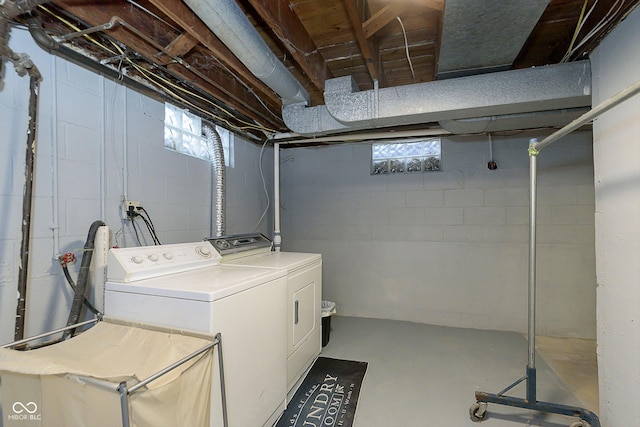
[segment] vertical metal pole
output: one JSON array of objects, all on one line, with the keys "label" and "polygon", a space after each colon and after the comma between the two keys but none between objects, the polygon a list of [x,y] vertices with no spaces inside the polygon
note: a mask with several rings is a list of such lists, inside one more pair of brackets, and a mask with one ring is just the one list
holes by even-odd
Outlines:
[{"label": "vertical metal pole", "polygon": [[129,419],[128,396],[128,391],[127,386],[125,381],[120,383],[117,389],[120,395],[121,410],[122,426],[125,427],[130,427]]},{"label": "vertical metal pole", "polygon": [[280,220],[280,143],[274,143],[274,214],[274,251],[279,252],[281,247]]},{"label": "vertical metal pole", "polygon": [[537,194],[537,157],[538,151],[533,147],[537,143],[537,139],[530,139],[529,146],[530,170],[530,201],[529,224],[529,255],[528,278],[528,354],[527,377],[527,400],[530,402],[536,402],[535,353],[536,304],[536,216]]},{"label": "vertical metal pole", "polygon": [[223,426],[228,427],[228,415],[227,408],[226,389],[224,377],[223,355],[222,346],[222,341],[221,334],[217,333],[215,337],[218,342],[217,346],[218,354],[219,369],[220,379],[221,395],[223,416]]}]

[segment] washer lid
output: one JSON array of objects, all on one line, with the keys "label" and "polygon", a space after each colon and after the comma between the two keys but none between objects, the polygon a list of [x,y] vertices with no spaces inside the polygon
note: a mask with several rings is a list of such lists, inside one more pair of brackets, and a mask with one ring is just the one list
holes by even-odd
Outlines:
[{"label": "washer lid", "polygon": [[122,292],[126,293],[210,302],[217,300],[282,277],[286,277],[286,270],[279,270],[253,267],[225,266],[220,266],[204,268],[126,283],[118,282],[107,282],[105,286],[105,292]]}]

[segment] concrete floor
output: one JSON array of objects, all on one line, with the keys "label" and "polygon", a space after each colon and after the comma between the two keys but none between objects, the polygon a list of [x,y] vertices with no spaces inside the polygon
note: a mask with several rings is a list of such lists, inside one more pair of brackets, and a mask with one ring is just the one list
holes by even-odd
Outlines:
[{"label": "concrete floor", "polygon": [[596,347],[596,341],[576,338],[559,338],[539,336],[536,339],[536,348],[540,355],[550,367],[562,380],[571,392],[573,392],[584,407],[597,414],[599,413],[599,398]]},{"label": "concrete floor", "polygon": [[[524,375],[528,352],[526,338],[516,333],[453,328],[387,320],[332,316],[330,342],[323,349],[321,356],[369,362],[358,404],[354,427],[453,427],[476,426],[496,427],[515,426],[566,427],[577,418],[546,414],[489,403],[487,419],[481,424],[470,421],[469,408],[475,401],[474,392],[478,390],[497,393]],[[580,407],[584,405],[567,384],[550,367],[537,351],[538,400]],[[520,384],[507,394],[514,397],[525,397],[524,384]],[[538,346],[554,349],[554,343],[540,340]],[[546,351],[545,357],[553,359],[552,352]],[[564,370],[565,375],[572,376],[571,370]]]}]

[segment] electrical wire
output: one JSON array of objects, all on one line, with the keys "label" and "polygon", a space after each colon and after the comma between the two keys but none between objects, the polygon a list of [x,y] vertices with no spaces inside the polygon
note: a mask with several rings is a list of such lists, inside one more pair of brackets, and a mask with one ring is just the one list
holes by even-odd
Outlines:
[{"label": "electrical wire", "polygon": [[[237,118],[235,119],[244,124],[247,126],[238,126],[230,122],[226,119],[211,112],[185,99],[174,92],[157,81],[153,82],[164,91],[189,106],[215,119],[224,123],[230,127],[239,130],[246,130],[251,129],[263,131],[272,134],[277,132],[273,129],[269,128],[258,124],[254,124]],[[224,108],[199,95],[188,90],[170,81],[165,78],[149,72],[133,62],[127,57],[126,60],[138,71],[145,75],[150,80],[158,79],[168,85],[189,95],[208,103],[214,107],[224,112],[230,116],[234,117],[232,113]]]},{"label": "electrical wire", "polygon": [[155,234],[155,227],[148,212],[142,207],[141,206],[139,210],[143,212],[146,216],[148,220],[151,225],[151,227]]},{"label": "electrical wire", "polygon": [[[223,63],[221,61],[214,57],[215,62],[228,73],[251,94],[265,109],[271,116],[278,120],[282,119],[272,112],[270,108],[266,104],[238,75],[231,70]],[[170,23],[163,19],[159,16],[136,2],[132,0],[125,0],[129,3],[147,13],[151,16],[167,25],[167,26],[171,28],[178,33],[183,33],[183,30],[177,28]],[[191,68],[187,63],[187,68]]]},{"label": "electrical wire", "polygon": [[174,26],[170,23],[163,19],[159,16],[148,9],[144,7],[138,3],[132,0],[126,0],[128,3],[137,8],[145,12],[156,19],[162,22],[174,30],[178,33],[181,33],[182,31]]},{"label": "electrical wire", "polygon": [[413,83],[416,83],[416,78],[409,52],[408,42],[405,28],[401,19],[398,15],[397,17],[396,17],[401,26],[405,44],[405,51],[406,55],[410,68],[413,78]]},{"label": "electrical wire", "polygon": [[[38,8],[39,8],[62,22],[69,27],[75,31],[81,31],[79,27],[76,26],[64,18],[58,15],[43,5],[39,5]],[[116,56],[116,53],[112,51],[102,44],[89,35],[83,35],[84,38],[105,50],[106,51]]]},{"label": "electrical wire", "polygon": [[247,84],[235,73],[217,58],[213,56],[213,58],[219,66],[232,76],[260,103],[271,116],[278,120],[281,120],[281,117],[272,112],[271,110],[262,99],[261,97],[257,95],[253,89]]},{"label": "electrical wire", "polygon": [[257,231],[260,224],[262,222],[266,215],[270,206],[270,199],[266,184],[266,181],[264,176],[262,164],[263,162],[263,155],[265,147],[269,140],[270,139],[266,139],[262,145],[259,158],[259,168],[264,190],[266,196],[267,202],[266,206],[254,229]]},{"label": "electrical wire", "polygon": [[[170,86],[191,96],[209,104],[215,108],[222,111],[228,115],[234,117],[232,113],[223,107],[200,95],[181,86],[176,84],[165,78],[156,74],[152,73],[133,62],[117,44],[110,40],[113,46],[120,51],[121,55],[124,55],[126,61],[137,70],[145,75],[149,80],[158,79]],[[254,129],[273,134],[277,131],[261,125],[252,123],[236,118],[241,123],[248,125],[240,127],[233,124],[221,117],[192,103],[173,92],[162,84],[155,81],[154,83],[160,88],[186,104],[202,112],[207,115],[215,118],[220,121],[222,121],[231,127],[240,130]]]},{"label": "electrical wire", "polygon": [[[134,68],[145,76],[152,83],[157,87],[174,98],[197,110],[206,115],[224,123],[231,128],[243,131],[250,129],[258,130],[263,132],[268,135],[275,134],[277,131],[259,124],[250,123],[235,117],[230,111],[208,99],[194,92],[180,86],[156,74],[151,73],[134,62],[129,57],[122,48],[111,40],[108,40],[118,52],[116,52],[99,42],[89,35],[83,35],[84,38],[114,56],[123,55],[125,60]],[[164,85],[168,85],[208,104],[234,118],[247,126],[237,126],[226,119],[207,110],[191,102],[174,92]],[[39,8],[56,18],[75,31],[82,31],[75,25],[44,6],[40,4]],[[245,82],[239,81],[243,84]],[[257,97],[255,93],[252,94]]]},{"label": "electrical wire", "polygon": [[[115,247],[119,247],[120,245],[118,241],[118,237],[123,234],[123,229],[122,224],[121,226],[114,234]],[[124,220],[122,220],[120,221],[124,222]]]},{"label": "electrical wire", "polygon": [[161,245],[161,244],[155,230],[155,227],[148,213],[145,209],[141,207],[141,208],[138,209],[141,211],[146,215],[143,215],[137,212],[134,212],[135,216],[139,216],[144,221],[147,228],[153,240],[155,245]]},{"label": "electrical wire", "polygon": [[586,21],[595,8],[597,4],[598,0],[595,0],[586,16],[584,15],[585,11],[587,5],[589,0],[585,0],[573,35],[567,51],[561,60],[561,62],[566,62],[570,55],[577,37],[579,33],[582,29]]},{"label": "electrical wire", "polygon": [[[135,221],[138,217],[142,219],[153,241],[154,245],[161,245],[155,229],[155,227],[147,211],[143,208],[139,206],[138,210],[144,213],[144,215],[136,210],[131,210],[127,212],[127,218],[131,223],[137,240],[139,245],[142,246],[142,242],[139,235],[145,236],[142,233],[142,231],[138,232],[138,227]],[[118,244],[117,237],[121,230],[120,228],[115,236],[116,244]]]},{"label": "electrical wire", "polygon": [[132,218],[131,222],[136,238],[137,241],[139,246],[143,246],[140,240],[140,239],[135,221]]},{"label": "electrical wire", "polygon": [[[601,20],[584,38],[578,45],[574,50],[574,52],[583,44],[596,35],[597,35],[600,30],[611,23],[613,19],[620,11],[624,5],[624,0],[616,0],[616,3],[614,3]],[[617,8],[614,12],[614,9],[617,5]]]},{"label": "electrical wire", "polygon": [[179,100],[190,107],[203,113],[206,115],[226,124],[228,127],[239,130],[244,130],[253,129],[267,132],[268,133],[276,133],[274,129],[267,128],[261,125],[252,124],[239,119],[238,121],[247,125],[248,126],[237,126],[226,119],[211,112],[187,100],[157,81],[158,80],[203,101],[204,101],[221,110],[233,117],[232,113],[203,97],[187,90],[166,79],[165,78],[149,72],[127,58],[127,60],[135,69],[143,74],[158,87],[166,93]]},{"label": "electrical wire", "polygon": [[146,226],[148,231],[151,236],[154,243],[154,245],[160,245],[160,243],[156,236],[154,231],[149,222],[144,216],[138,213],[135,213],[135,217],[139,217],[142,219]]},{"label": "electrical wire", "polygon": [[567,60],[585,44],[591,40],[595,36],[604,28],[611,23],[613,18],[618,14],[624,5],[624,1],[620,0],[616,0],[616,1],[610,8],[600,21],[600,22],[593,27],[574,48],[570,51],[569,55],[565,55],[566,59],[564,57],[563,59]]}]

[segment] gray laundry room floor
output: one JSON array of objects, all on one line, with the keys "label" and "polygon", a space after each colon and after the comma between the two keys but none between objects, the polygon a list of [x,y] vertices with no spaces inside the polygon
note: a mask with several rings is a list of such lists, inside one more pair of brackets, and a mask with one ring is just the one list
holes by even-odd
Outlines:
[{"label": "gray laundry room floor", "polygon": [[[354,427],[463,427],[467,426],[486,427],[524,426],[567,427],[577,418],[546,414],[489,403],[487,419],[481,423],[470,421],[468,410],[475,401],[474,392],[478,390],[497,393],[524,375],[528,352],[527,338],[518,333],[454,328],[388,320],[332,316],[330,341],[323,349],[320,356],[369,362],[358,402]],[[538,400],[588,408],[597,413],[597,370],[595,366],[595,343],[589,340],[549,339],[543,337],[538,342],[540,348],[537,352]],[[516,397],[524,397],[524,382],[506,394]]]}]

